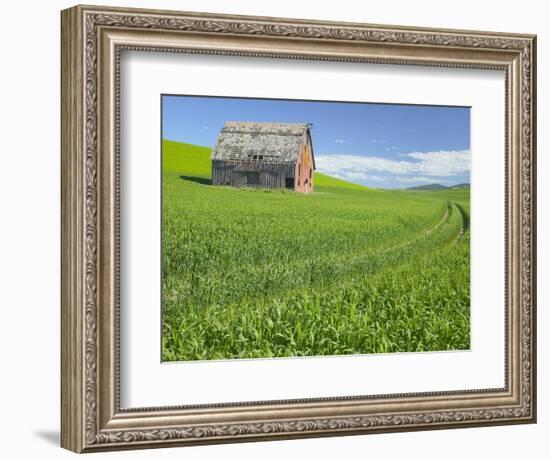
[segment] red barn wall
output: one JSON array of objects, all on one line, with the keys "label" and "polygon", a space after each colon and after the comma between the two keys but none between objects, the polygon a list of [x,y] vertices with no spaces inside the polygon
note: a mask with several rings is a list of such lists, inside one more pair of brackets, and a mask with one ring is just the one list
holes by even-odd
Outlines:
[{"label": "red barn wall", "polygon": [[295,191],[306,193],[313,191],[313,187],[314,171],[312,149],[308,141],[306,144],[302,144],[300,148],[299,158],[296,165],[295,182]]}]

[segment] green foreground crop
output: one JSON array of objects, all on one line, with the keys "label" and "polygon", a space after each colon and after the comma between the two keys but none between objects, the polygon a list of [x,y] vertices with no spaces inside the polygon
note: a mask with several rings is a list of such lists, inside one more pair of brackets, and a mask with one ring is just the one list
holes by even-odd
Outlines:
[{"label": "green foreground crop", "polygon": [[371,189],[315,173],[315,193],[306,195],[292,192],[210,186],[210,149],[176,142],[163,141],[162,234],[163,361],[328,355],[363,353],[465,350],[470,344],[469,189],[435,191],[392,191]]}]

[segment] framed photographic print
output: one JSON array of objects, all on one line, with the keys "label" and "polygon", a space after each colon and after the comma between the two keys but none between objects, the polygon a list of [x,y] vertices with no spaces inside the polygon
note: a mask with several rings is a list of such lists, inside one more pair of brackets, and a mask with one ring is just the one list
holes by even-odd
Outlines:
[{"label": "framed photographic print", "polygon": [[62,447],[78,452],[535,422],[536,416],[536,329],[535,36],[514,34],[99,7],[79,6],[62,11]]}]

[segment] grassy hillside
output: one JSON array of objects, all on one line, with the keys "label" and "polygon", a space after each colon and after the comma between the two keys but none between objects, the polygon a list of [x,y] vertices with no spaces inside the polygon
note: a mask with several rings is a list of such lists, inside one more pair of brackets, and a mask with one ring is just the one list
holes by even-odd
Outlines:
[{"label": "grassy hillside", "polygon": [[163,145],[163,359],[168,361],[262,357],[324,355],[469,348],[469,189],[418,192],[374,190],[316,173],[314,193],[307,195],[284,190],[242,189],[210,186],[210,149],[166,140]]}]

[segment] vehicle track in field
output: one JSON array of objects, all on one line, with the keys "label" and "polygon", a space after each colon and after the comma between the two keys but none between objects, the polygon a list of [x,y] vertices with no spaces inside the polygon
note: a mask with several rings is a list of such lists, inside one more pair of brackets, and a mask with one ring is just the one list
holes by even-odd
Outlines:
[{"label": "vehicle track in field", "polygon": [[[401,258],[401,262],[407,262],[414,254],[409,250],[416,250],[415,246],[421,244],[429,239],[450,220],[454,211],[460,215],[460,228],[455,238],[451,233],[446,241],[442,241],[438,246],[441,248],[457,243],[469,229],[469,219],[465,210],[459,205],[451,201],[446,201],[445,206],[445,212],[440,220],[433,226],[415,237],[398,244],[390,246],[369,254],[363,254],[358,257],[362,258],[378,253],[386,253],[395,258],[387,263],[382,269],[388,268],[395,264],[400,258],[399,251],[404,250],[409,252],[404,254],[404,258]],[[351,255],[347,253],[341,255],[338,259],[357,257],[357,254]],[[429,250],[437,249],[437,247],[432,246]],[[452,224],[458,226],[458,220]]]},{"label": "vehicle track in field", "polygon": [[[435,225],[414,237],[397,244],[388,246],[374,251],[374,253],[379,253],[395,252],[412,246],[426,239],[433,234],[443,225],[449,220],[452,210],[452,203],[447,201],[445,208],[445,212],[440,220]],[[357,252],[342,252],[337,258],[343,262],[345,262],[358,256]],[[366,256],[371,256],[372,252]],[[365,254],[363,254],[359,256],[365,256]],[[300,261],[303,262],[310,262],[308,261]]]},{"label": "vehicle track in field", "polygon": [[[395,245],[391,245],[369,253],[345,252],[340,253],[338,257],[338,262],[349,264],[354,261],[361,262],[360,259],[364,259],[380,253],[396,253],[404,249],[409,249],[429,238],[433,234],[439,230],[451,217],[453,205],[451,202],[447,201],[445,205],[445,212],[440,220],[433,226],[425,230],[418,235]],[[311,262],[309,260],[302,260],[294,263],[294,264]],[[331,262],[335,262],[334,258],[332,258]]]},{"label": "vehicle track in field", "polygon": [[[399,243],[374,250],[369,252],[353,250],[354,251],[343,251],[337,256],[337,262],[339,263],[348,264],[361,258],[369,257],[378,253],[394,253],[404,249],[410,248],[419,243],[427,239],[434,234],[450,219],[453,209],[453,203],[447,201],[445,205],[445,211],[442,217],[434,226],[424,229],[417,235]],[[292,261],[293,265],[307,264],[311,262],[311,259],[299,259]],[[317,258],[316,262],[323,262],[322,256]],[[334,257],[330,258],[332,263],[336,261]]]},{"label": "vehicle track in field", "polygon": [[413,245],[427,238],[432,234],[437,231],[440,227],[448,221],[451,215],[452,209],[452,203],[446,201],[445,212],[442,218],[436,224],[436,225],[428,229],[422,234],[414,238],[396,245],[391,246],[381,250],[382,252],[393,251],[408,247]]},{"label": "vehicle track in field", "polygon": [[[425,243],[441,229],[449,220],[455,211],[461,215],[461,226],[456,237],[452,234],[449,234],[449,239],[437,245],[441,248],[449,244],[456,243],[457,238],[463,236],[463,232],[465,225],[465,216],[463,212],[454,202],[446,201],[444,214],[436,224],[422,230],[415,236],[400,243],[376,250],[370,251],[347,251],[339,253],[337,256],[329,259],[318,258],[314,261],[318,266],[327,263],[336,263],[348,266],[347,272],[338,275],[338,284],[342,284],[345,280],[344,279],[357,274],[374,267],[378,262],[377,258],[388,255],[388,259],[381,268],[384,269],[389,268],[399,262],[405,262],[413,256],[417,245],[421,246]],[[296,288],[293,285],[292,287],[284,288],[272,297],[277,297],[286,295],[290,289]],[[292,262],[294,266],[311,263],[312,259],[303,259]],[[323,279],[322,284],[332,283],[331,279]],[[429,249],[437,249],[437,246],[432,245]],[[316,282],[315,275],[310,281]],[[459,222],[456,221],[452,224],[458,226]],[[259,278],[263,278],[263,274],[258,274]],[[422,253],[426,247],[422,247],[421,249]],[[254,293],[251,297],[255,297]]]},{"label": "vehicle track in field", "polygon": [[469,229],[470,225],[469,217],[464,209],[459,205],[455,203],[452,204],[456,207],[460,214],[462,219],[462,223],[461,228],[455,240],[454,241],[455,243],[459,242]]}]

